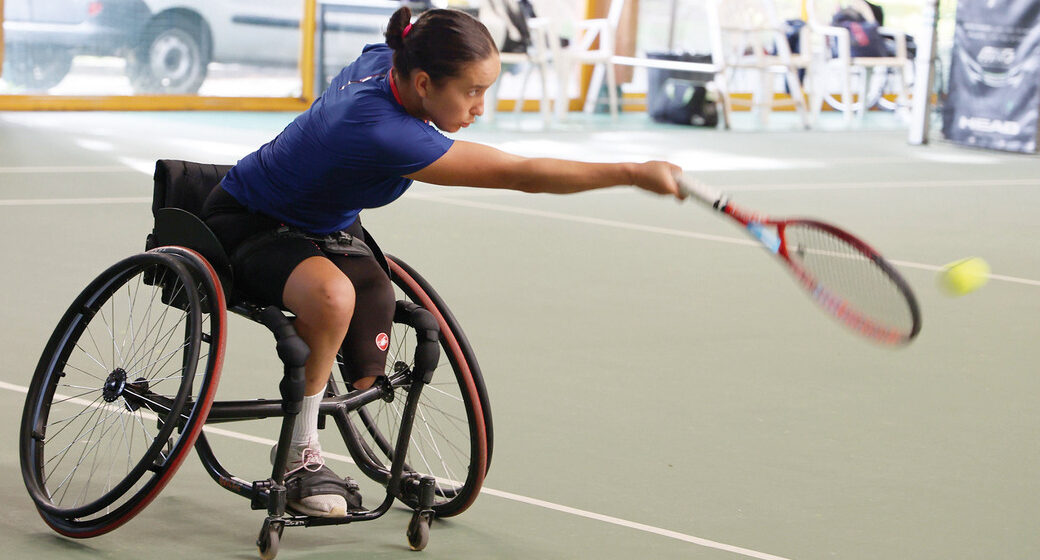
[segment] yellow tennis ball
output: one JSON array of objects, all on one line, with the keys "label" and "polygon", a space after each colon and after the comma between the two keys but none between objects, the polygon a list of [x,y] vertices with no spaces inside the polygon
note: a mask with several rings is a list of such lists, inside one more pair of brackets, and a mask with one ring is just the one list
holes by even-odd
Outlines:
[{"label": "yellow tennis ball", "polygon": [[951,296],[961,296],[973,292],[986,284],[990,274],[990,267],[986,261],[977,257],[963,259],[947,264],[941,272],[938,279],[940,288]]}]

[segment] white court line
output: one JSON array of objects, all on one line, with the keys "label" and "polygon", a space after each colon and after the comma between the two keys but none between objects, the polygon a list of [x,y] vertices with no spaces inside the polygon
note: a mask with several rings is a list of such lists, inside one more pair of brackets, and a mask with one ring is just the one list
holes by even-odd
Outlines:
[{"label": "white court line", "polygon": [[[724,190],[729,193],[742,192],[818,191],[922,189],[964,188],[1025,187],[1040,186],[1040,178],[1017,178],[1013,179],[933,180],[890,181],[880,182],[828,182],[762,183],[726,185]],[[489,188],[451,187],[424,185],[418,188],[414,187],[408,193],[446,198],[451,197],[482,198],[513,195],[520,197],[531,196],[527,193],[507,189]],[[630,194],[631,190],[620,188],[589,191],[586,195]]]},{"label": "white court line", "polygon": [[415,199],[465,207],[499,211],[509,213],[555,219],[566,221],[653,233],[755,247],[762,247],[761,243],[749,239],[700,233],[661,227],[644,225],[562,213],[521,208],[491,203],[445,198],[434,195],[414,193],[407,196]]},{"label": "white court line", "polygon": [[[988,278],[992,280],[996,280],[1032,286],[1040,286],[1040,280],[1035,280],[1031,279],[995,274],[989,274]],[[943,270],[944,266],[931,265],[906,261],[892,260],[885,259],[894,265],[935,272]]]},{"label": "white court line", "polygon": [[[409,198],[460,206],[554,219],[658,234],[753,247],[761,247],[761,243],[749,239],[709,234],[588,217],[548,211],[543,211],[489,203],[455,199],[442,196],[412,191],[407,195]],[[0,200],[0,206],[90,205],[111,204],[126,204],[151,203],[151,197],[113,197],[109,198],[28,199],[18,199]],[[990,274],[989,279],[1032,286],[1040,286],[1040,281],[1026,278],[995,274]],[[940,271],[942,266],[888,259],[892,264],[908,268],[930,271]]]},{"label": "white court line", "polygon": [[[749,239],[714,235],[603,219],[562,213],[521,208],[491,203],[440,197],[435,195],[415,193],[408,196],[415,199],[452,205],[560,220],[637,231],[747,246],[762,247],[761,243]],[[995,274],[991,274],[989,279],[1040,287],[1040,281],[1031,279]],[[939,271],[944,267],[907,261],[889,260],[894,265],[929,271]]]},{"label": "white court line", "polygon": [[[973,179],[925,180],[849,182],[832,182],[762,183],[726,185],[723,190],[729,192],[811,191],[873,189],[877,190],[894,189],[924,189],[970,187],[1013,187],[1040,186],[1040,178],[1015,178],[1011,179]],[[436,196],[478,196],[511,194],[528,197],[528,193],[504,189],[487,189],[464,187],[429,187],[422,189],[422,195],[437,189]],[[629,190],[616,188],[591,191],[587,194],[629,194]]]},{"label": "white court line", "polygon": [[645,532],[694,544],[704,547],[720,550],[752,558],[763,560],[789,560],[783,557],[726,544],[651,526],[591,512],[540,500],[487,488],[482,488],[481,493],[487,493],[495,496],[590,519]]},{"label": "white court line", "polygon": [[[963,179],[849,182],[758,183],[746,185],[727,185],[725,191],[740,191],[811,190],[878,189],[925,188],[1025,186],[1040,185],[1040,178],[1017,178],[1013,179]],[[92,173],[135,172],[151,174],[154,169],[154,162],[150,161],[125,159],[123,166],[22,166],[0,167],[0,174]],[[507,194],[518,194],[518,192],[504,189],[482,189],[458,188],[459,192],[474,191],[468,194],[486,193]]]},{"label": "white court line", "polygon": [[[481,493],[513,501],[602,522],[686,542],[704,547],[711,548],[761,560],[790,560],[782,557],[731,545],[644,524],[592,512],[529,497],[484,487]],[[226,429],[205,426],[204,431],[208,434],[218,435],[271,447],[276,444],[276,440],[254,436]],[[0,381],[0,389],[26,394],[28,390],[27,387]],[[351,464],[356,464],[350,457],[331,453],[323,452],[324,457]],[[65,401],[86,405],[94,404],[84,399],[75,398]],[[55,397],[65,398],[56,393]]]},{"label": "white court line", "polygon": [[123,166],[15,166],[11,167],[0,167],[0,174],[35,174],[58,173],[102,173],[125,172],[133,172],[136,170]]},{"label": "white court line", "polygon": [[[761,247],[761,243],[745,238],[723,236],[602,219],[547,211],[543,211],[489,203],[455,199],[442,196],[412,191],[407,195],[409,198],[465,207],[475,208],[575,222],[658,234],[753,247]],[[0,200],[0,207],[7,206],[87,205],[114,204],[142,204],[151,202],[151,197],[112,197],[108,198],[29,199],[16,199]],[[1040,286],[1040,281],[1026,278],[995,274],[991,274],[989,279],[1031,286]],[[908,268],[930,271],[940,271],[943,266],[889,259],[892,264]]]},{"label": "white court line", "polygon": [[4,200],[0,199],[0,206],[41,206],[64,205],[91,205],[114,204],[129,204],[152,203],[152,197],[109,197],[107,198],[66,198],[44,199],[8,199]]},{"label": "white court line", "polygon": [[1040,185],[1040,178],[1017,178],[1015,179],[961,179],[927,180],[848,182],[763,183],[759,183],[747,185],[734,185],[724,187],[727,192],[816,190],[893,189],[938,188],[979,187],[1004,187],[1033,186]]}]

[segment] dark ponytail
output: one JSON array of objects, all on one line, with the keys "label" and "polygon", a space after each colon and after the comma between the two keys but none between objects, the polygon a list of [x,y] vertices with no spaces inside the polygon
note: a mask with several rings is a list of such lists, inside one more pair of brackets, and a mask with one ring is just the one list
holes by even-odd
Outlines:
[{"label": "dark ponytail", "polygon": [[436,82],[461,75],[462,68],[469,63],[485,59],[498,51],[494,41],[484,25],[475,18],[461,11],[446,9],[432,9],[425,12],[410,26],[411,12],[408,7],[401,7],[390,18],[385,35],[386,43],[393,51],[393,67],[404,76],[408,76],[414,68],[424,71]]}]

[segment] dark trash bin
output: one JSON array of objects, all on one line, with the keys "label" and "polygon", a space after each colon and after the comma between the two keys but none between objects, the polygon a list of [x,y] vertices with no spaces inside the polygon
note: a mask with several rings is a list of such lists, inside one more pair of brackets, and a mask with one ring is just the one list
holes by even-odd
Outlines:
[{"label": "dark trash bin", "polygon": [[[649,114],[654,121],[697,126],[713,127],[718,124],[718,109],[715,101],[708,93],[706,85],[713,80],[713,72],[683,71],[648,67],[647,109]],[[707,54],[648,52],[647,57],[651,59],[689,62],[712,63],[712,56]]]}]

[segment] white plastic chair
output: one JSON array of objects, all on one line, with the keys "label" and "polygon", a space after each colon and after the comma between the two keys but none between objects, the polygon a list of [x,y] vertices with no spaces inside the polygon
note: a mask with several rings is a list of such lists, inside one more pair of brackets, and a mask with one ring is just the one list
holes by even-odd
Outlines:
[{"label": "white plastic chair", "polygon": [[[522,73],[521,83],[513,113],[519,113],[522,109],[528,82],[532,72],[538,70],[541,92],[539,109],[546,123],[550,122],[552,101],[550,81],[556,78],[559,73],[551,70],[557,59],[559,39],[553,32],[551,22],[543,18],[535,18],[527,20],[531,43],[525,52],[500,52],[500,59],[502,67],[519,66]],[[479,9],[479,18],[483,21],[499,47],[504,44],[508,30],[504,6],[500,0],[482,0]],[[493,122],[496,112],[501,81],[499,78],[485,94],[485,109],[483,118],[487,122]]]},{"label": "white plastic chair", "polygon": [[[906,75],[912,67],[907,51],[906,34],[901,31],[886,27],[877,28],[881,35],[890,37],[894,41],[895,49],[894,56],[863,57],[851,55],[851,36],[848,29],[831,25],[832,18],[841,8],[851,8],[863,16],[865,22],[876,23],[873,11],[861,0],[806,0],[809,28],[814,37],[814,50],[816,54],[815,79],[812,104],[815,118],[822,109],[824,101],[843,112],[846,122],[850,122],[856,112],[861,117],[870,105],[870,97],[883,92],[870,92],[869,87],[876,72],[885,72],[893,77],[897,108],[906,109],[909,105]],[[840,100],[832,95],[832,79],[837,79],[841,96]],[[853,82],[858,97],[853,97]],[[886,80],[872,82],[884,84]]]},{"label": "white plastic chair", "polygon": [[[593,112],[605,78],[607,85],[610,115],[616,119],[618,112],[618,105],[617,85],[613,59],[615,55],[615,39],[625,0],[612,0],[606,17],[580,20],[573,22],[573,35],[567,48],[562,51],[567,69],[563,74],[569,77],[581,64],[593,64],[593,73],[585,99],[583,110],[587,113]],[[569,80],[560,84],[565,87]]]},{"label": "white plastic chair", "polygon": [[773,88],[776,77],[781,75],[785,80],[791,97],[805,127],[809,128],[810,116],[799,72],[811,73],[811,56],[807,45],[796,53],[792,52],[787,40],[786,25],[780,18],[772,0],[709,0],[707,4],[708,22],[711,35],[713,61],[721,66],[721,71],[715,80],[722,83],[722,89],[728,91],[732,89],[727,83],[736,72],[752,72],[756,74],[756,87],[752,94],[752,107],[758,111],[760,121],[765,124],[772,109],[780,104],[774,99]]}]

